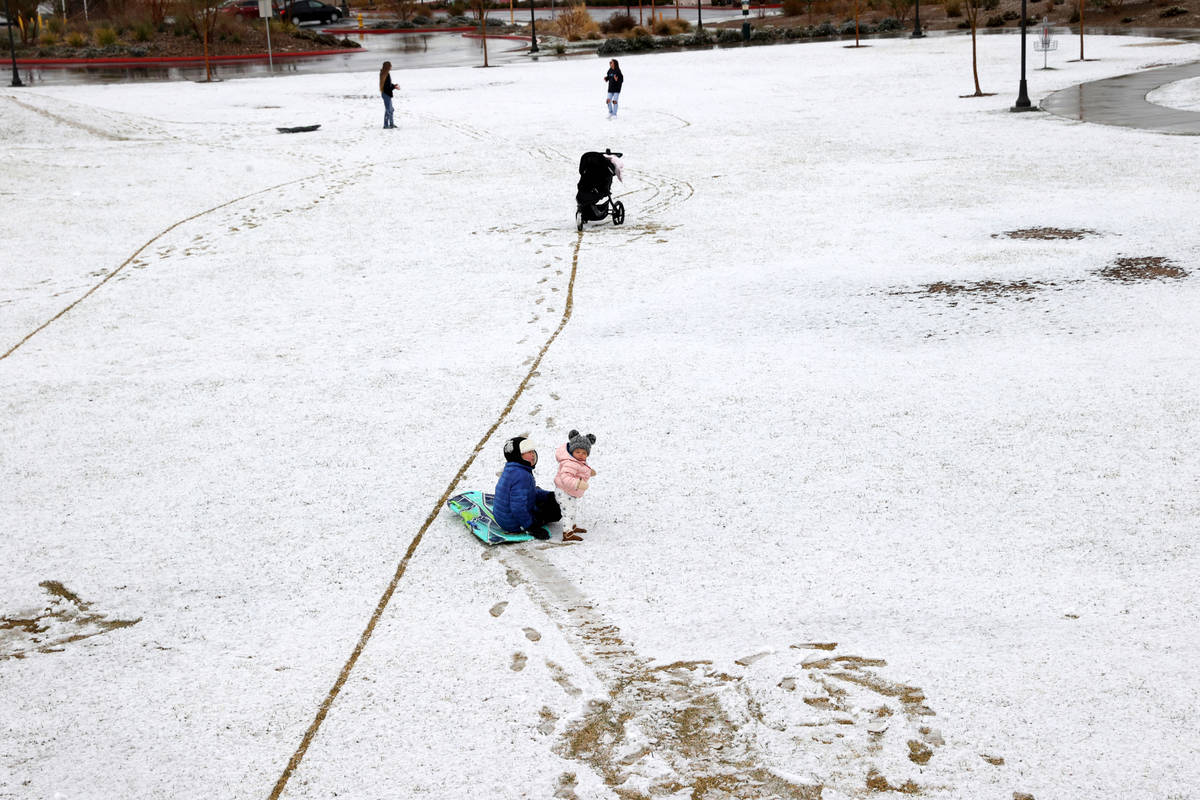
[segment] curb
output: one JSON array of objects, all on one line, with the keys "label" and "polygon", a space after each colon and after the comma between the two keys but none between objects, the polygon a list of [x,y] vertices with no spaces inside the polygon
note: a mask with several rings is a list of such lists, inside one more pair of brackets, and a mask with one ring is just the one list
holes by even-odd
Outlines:
[{"label": "curb", "polygon": [[353,28],[326,28],[322,29],[325,33],[346,35],[357,34],[387,34],[410,33],[438,33],[463,32],[476,30],[478,26],[467,26],[465,27],[433,28],[434,27],[424,28],[365,29]]},{"label": "curb", "polygon": [[[17,58],[17,66],[43,67],[89,65],[124,67],[149,66],[166,66],[190,64],[203,64],[205,60],[203,56],[175,56],[171,57],[141,57],[77,58]],[[347,49],[273,53],[269,56],[265,53],[238,55],[217,55],[209,56],[209,62],[260,61],[266,61],[270,58],[279,59],[311,57],[319,57],[366,52],[357,48]]]}]

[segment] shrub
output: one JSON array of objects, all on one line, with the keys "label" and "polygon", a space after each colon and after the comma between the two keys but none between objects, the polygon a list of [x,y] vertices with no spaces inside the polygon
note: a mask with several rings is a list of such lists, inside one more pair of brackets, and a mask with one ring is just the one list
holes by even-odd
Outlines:
[{"label": "shrub", "polygon": [[1159,15],[1160,18],[1167,18],[1187,14],[1187,9],[1177,6],[1172,6],[1163,10]]},{"label": "shrub", "polygon": [[813,34],[815,36],[828,37],[837,36],[837,30],[829,20],[823,22],[815,28]]},{"label": "shrub", "polygon": [[956,28],[961,29],[969,29],[971,26],[969,21],[964,20],[960,22],[956,25]]},{"label": "shrub", "polygon": [[636,26],[636,22],[631,15],[620,13],[613,13],[606,22],[600,24],[600,29],[603,33],[620,34],[632,29]]},{"label": "shrub", "polygon": [[102,47],[106,47],[114,45],[118,42],[118,36],[116,31],[109,27],[100,27],[95,30],[94,34],[96,43]]},{"label": "shrub", "polygon": [[62,17],[52,16],[46,20],[46,27],[48,31],[56,36],[62,36],[66,31],[66,22]]},{"label": "shrub", "polygon": [[982,0],[981,8],[986,11],[991,11],[996,9],[999,5],[999,0]]},{"label": "shrub", "polygon": [[88,43],[88,38],[83,32],[77,31],[73,31],[65,37],[65,44],[70,47],[76,48],[85,47]]},{"label": "shrub", "polygon": [[1004,21],[1020,20],[1020,15],[1018,11],[1012,10],[1007,10],[1001,15]]},{"label": "shrub", "polygon": [[902,30],[905,26],[899,19],[888,17],[880,21],[877,26],[876,30],[881,33],[886,32]]},{"label": "shrub", "polygon": [[448,15],[452,17],[462,17],[467,9],[466,3],[461,0],[455,0],[447,6]]},{"label": "shrub", "polygon": [[644,27],[639,25],[633,28],[628,34],[629,37],[637,39],[642,38],[649,38],[652,33]]},{"label": "shrub", "polygon": [[628,39],[619,38],[608,38],[601,44],[597,51],[599,55],[619,54],[620,53],[629,52],[631,49]]},{"label": "shrub", "polygon": [[570,41],[579,41],[593,31],[598,30],[598,26],[592,18],[584,5],[580,3],[572,6],[560,13],[555,21],[555,27],[559,35]]},{"label": "shrub", "polygon": [[708,30],[701,30],[692,34],[685,39],[685,44],[692,46],[705,46],[713,44],[713,40]]},{"label": "shrub", "polygon": [[772,26],[765,26],[752,29],[750,39],[751,41],[760,42],[767,42],[774,41],[778,36],[778,29]]},{"label": "shrub", "polygon": [[1005,21],[1002,15],[993,15],[988,17],[985,23],[985,27],[1000,27],[1004,25]]},{"label": "shrub", "polygon": [[960,17],[962,14],[962,9],[960,0],[946,0],[944,6],[947,17]]},{"label": "shrub", "polygon": [[1133,22],[1135,18],[1131,17],[1125,17],[1120,21],[1124,24],[1128,24]]},{"label": "shrub", "polygon": [[38,40],[39,45],[46,47],[52,47],[57,45],[60,39],[52,32],[46,31],[41,34]]},{"label": "shrub", "polygon": [[739,29],[728,28],[722,28],[717,31],[716,38],[717,42],[721,44],[730,44],[742,42],[742,35]]},{"label": "shrub", "polygon": [[673,32],[669,24],[666,19],[657,19],[652,24],[651,29],[654,34],[660,36],[670,36]]},{"label": "shrub", "polygon": [[147,42],[154,38],[155,28],[151,22],[147,21],[142,21],[134,24],[131,35],[134,41],[139,42]]}]

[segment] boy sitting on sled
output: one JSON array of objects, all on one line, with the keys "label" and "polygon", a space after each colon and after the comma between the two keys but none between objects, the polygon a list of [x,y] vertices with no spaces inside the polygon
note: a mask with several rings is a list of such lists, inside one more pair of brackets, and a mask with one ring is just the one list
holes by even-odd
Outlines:
[{"label": "boy sitting on sled", "polygon": [[553,492],[538,488],[533,474],[537,461],[537,451],[532,442],[524,436],[516,436],[504,444],[505,465],[494,492],[493,513],[497,523],[508,532],[528,532],[539,540],[549,538],[541,526],[561,520],[561,510]]}]

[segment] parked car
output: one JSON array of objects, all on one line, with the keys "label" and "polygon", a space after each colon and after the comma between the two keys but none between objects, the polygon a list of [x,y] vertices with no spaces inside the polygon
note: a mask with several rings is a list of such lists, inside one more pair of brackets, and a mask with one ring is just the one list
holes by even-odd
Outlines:
[{"label": "parked car", "polygon": [[[260,17],[258,0],[233,0],[221,6],[221,12],[236,15],[251,19],[256,19]],[[276,16],[280,16],[281,7],[277,1],[274,5],[274,12]]]},{"label": "parked car", "polygon": [[297,0],[292,3],[283,3],[281,10],[281,18],[298,23],[303,22],[317,22],[323,24],[328,24],[339,20],[343,15],[341,9],[316,0]]}]

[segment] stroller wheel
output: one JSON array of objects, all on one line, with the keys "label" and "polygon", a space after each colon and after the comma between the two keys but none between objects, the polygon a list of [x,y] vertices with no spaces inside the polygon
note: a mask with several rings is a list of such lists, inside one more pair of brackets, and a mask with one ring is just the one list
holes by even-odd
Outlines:
[{"label": "stroller wheel", "polygon": [[613,204],[612,213],[613,225],[620,225],[624,223],[625,217],[625,209],[624,205],[621,201],[617,201]]},{"label": "stroller wheel", "polygon": [[583,231],[584,226],[584,222],[582,212],[579,210],[577,210],[575,216],[577,231]]}]

